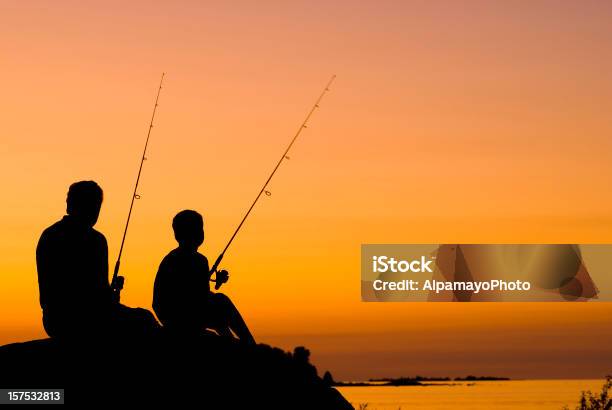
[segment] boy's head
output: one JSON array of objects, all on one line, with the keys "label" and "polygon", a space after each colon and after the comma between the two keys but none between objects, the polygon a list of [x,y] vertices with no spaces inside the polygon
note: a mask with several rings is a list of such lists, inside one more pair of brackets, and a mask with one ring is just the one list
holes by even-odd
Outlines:
[{"label": "boy's head", "polygon": [[180,247],[187,248],[195,250],[202,244],[204,239],[203,220],[202,216],[198,212],[191,210],[183,210],[176,215],[173,219],[172,225],[175,237]]}]

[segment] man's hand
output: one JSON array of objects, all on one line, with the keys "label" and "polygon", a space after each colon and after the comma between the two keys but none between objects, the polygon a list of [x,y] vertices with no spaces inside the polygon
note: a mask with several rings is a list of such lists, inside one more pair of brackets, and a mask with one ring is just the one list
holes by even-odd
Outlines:
[{"label": "man's hand", "polygon": [[111,289],[111,302],[114,303],[118,304],[120,301],[120,293],[123,288],[124,282],[124,277],[122,276],[118,276],[117,275],[116,280],[113,280],[110,287]]}]

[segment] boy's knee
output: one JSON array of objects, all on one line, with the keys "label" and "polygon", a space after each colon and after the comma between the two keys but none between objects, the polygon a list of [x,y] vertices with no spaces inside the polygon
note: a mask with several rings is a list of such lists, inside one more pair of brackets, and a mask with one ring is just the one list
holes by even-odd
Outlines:
[{"label": "boy's knee", "polygon": [[222,293],[214,293],[214,296],[215,302],[224,304],[230,304],[232,303],[229,297]]}]

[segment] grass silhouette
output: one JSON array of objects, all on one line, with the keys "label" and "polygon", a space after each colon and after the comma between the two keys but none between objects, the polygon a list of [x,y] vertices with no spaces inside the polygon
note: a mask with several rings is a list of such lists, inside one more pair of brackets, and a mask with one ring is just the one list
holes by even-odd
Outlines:
[{"label": "grass silhouette", "polygon": [[[608,410],[612,409],[612,398],[610,395],[612,387],[612,376],[608,375],[600,393],[594,393],[590,391],[583,391],[578,405],[575,408],[575,410]],[[563,410],[569,410],[569,406],[565,406]]]}]

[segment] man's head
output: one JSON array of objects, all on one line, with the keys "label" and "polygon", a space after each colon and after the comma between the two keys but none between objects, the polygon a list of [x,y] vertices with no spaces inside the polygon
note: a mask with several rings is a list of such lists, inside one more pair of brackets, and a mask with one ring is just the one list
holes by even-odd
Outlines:
[{"label": "man's head", "polygon": [[99,185],[93,181],[80,181],[70,185],[67,197],[67,213],[76,220],[92,228],[97,222],[103,198],[103,192]]},{"label": "man's head", "polygon": [[204,242],[203,218],[198,212],[191,210],[183,210],[176,215],[173,219],[172,225],[175,237],[180,247],[195,250]]}]

